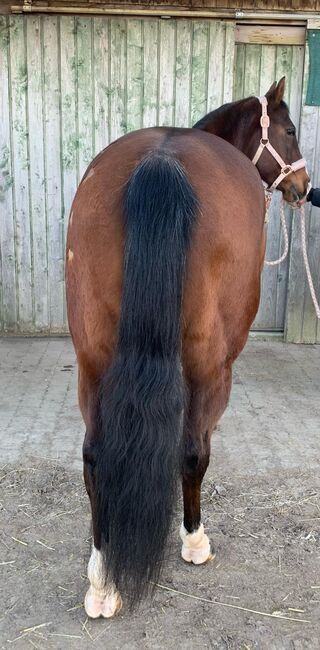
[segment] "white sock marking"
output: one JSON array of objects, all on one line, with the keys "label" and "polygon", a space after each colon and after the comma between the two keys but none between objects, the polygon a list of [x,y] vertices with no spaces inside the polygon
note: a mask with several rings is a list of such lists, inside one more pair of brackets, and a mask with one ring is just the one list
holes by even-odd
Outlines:
[{"label": "white sock marking", "polygon": [[90,586],[85,597],[85,610],[88,616],[92,618],[97,618],[100,616],[107,618],[111,617],[122,608],[122,600],[120,595],[113,583],[106,584],[105,571],[103,557],[100,551],[93,546],[92,551],[88,565],[88,577],[90,582]]},{"label": "white sock marking", "polygon": [[185,528],[183,522],[180,529],[180,536],[183,543],[181,553],[182,557],[185,561],[194,563],[195,564],[201,564],[212,558],[209,538],[204,532],[203,524],[200,524],[199,528],[191,534]]}]

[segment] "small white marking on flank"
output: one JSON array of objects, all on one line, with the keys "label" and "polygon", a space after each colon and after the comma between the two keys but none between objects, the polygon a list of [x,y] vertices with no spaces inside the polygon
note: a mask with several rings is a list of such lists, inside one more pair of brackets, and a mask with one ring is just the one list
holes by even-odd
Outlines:
[{"label": "small white marking on flank", "polygon": [[86,177],[83,179],[82,184],[83,184],[92,177],[95,173],[95,172],[93,168],[91,168]]}]

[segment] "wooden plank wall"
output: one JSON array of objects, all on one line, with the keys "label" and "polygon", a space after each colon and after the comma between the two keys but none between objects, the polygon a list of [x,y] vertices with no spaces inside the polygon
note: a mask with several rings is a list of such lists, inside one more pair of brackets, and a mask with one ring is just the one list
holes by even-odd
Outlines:
[{"label": "wooden plank wall", "polygon": [[[285,336],[288,342],[320,343],[320,323],[316,316],[309,289],[302,254],[299,213],[295,213],[293,219],[293,223],[288,291],[287,315]],[[307,162],[313,187],[320,187],[320,107],[306,106],[303,100],[301,122],[300,147]],[[306,204],[306,237],[308,254],[311,272],[318,300],[320,303],[320,209]],[[304,101],[306,96],[308,77],[308,46],[306,52],[306,61],[303,94]]]},{"label": "wooden plank wall", "polygon": [[[289,106],[292,119],[298,129],[300,121],[301,90],[303,82],[304,60],[304,45],[268,45],[245,43],[238,42],[236,46],[236,61],[234,81],[234,99],[239,99],[251,95],[264,95],[274,80],[279,80],[282,76],[286,76],[286,88],[285,99]],[[262,294],[259,311],[253,326],[254,330],[264,330],[283,331],[285,325],[289,266],[289,256],[285,262],[277,266],[264,266],[262,277]],[[276,193],[273,198],[269,213],[269,219],[266,256],[266,260],[275,260],[280,257],[284,246],[279,216],[280,202],[280,194]],[[286,219],[290,237],[293,211],[286,207]]]},{"label": "wooden plank wall", "polygon": [[141,19],[31,15],[0,17],[0,97],[2,121],[0,131],[0,242],[1,259],[0,276],[0,331],[60,333],[67,330],[64,296],[64,251],[67,220],[73,195],[81,176],[94,155],[114,139],[130,130],[143,126],[168,125],[188,126],[210,110],[232,99],[233,85],[234,23],[216,21]]}]

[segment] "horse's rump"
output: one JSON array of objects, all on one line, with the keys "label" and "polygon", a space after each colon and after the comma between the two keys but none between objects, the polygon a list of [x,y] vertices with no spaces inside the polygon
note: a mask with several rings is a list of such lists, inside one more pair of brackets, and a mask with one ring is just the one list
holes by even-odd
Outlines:
[{"label": "horse's rump", "polygon": [[[131,173],[144,156],[164,143],[167,151],[182,164],[199,200],[200,208],[192,239],[187,261],[187,276],[184,293],[184,324],[189,327],[192,320],[207,321],[209,316],[206,312],[214,302],[214,310],[228,289],[230,308],[234,309],[240,289],[245,298],[246,288],[259,276],[263,254],[264,197],[258,174],[246,157],[226,142],[205,132],[186,129],[155,128],[142,130],[123,137],[102,152],[89,167],[76,195],[71,212],[67,244],[67,260],[71,258],[71,263],[66,266],[69,322],[77,351],[87,347],[90,351],[91,361],[100,374],[111,360],[116,341],[122,291],[125,234],[122,200],[124,189]],[[239,304],[237,316],[243,316]]]}]

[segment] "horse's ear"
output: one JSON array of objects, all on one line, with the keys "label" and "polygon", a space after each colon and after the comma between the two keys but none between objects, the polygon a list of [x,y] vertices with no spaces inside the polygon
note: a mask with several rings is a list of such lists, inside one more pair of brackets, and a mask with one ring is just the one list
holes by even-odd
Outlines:
[{"label": "horse's ear", "polygon": [[284,94],[285,90],[285,76],[283,76],[279,82],[276,88],[275,93],[274,99],[276,104],[280,104],[280,103],[283,99]]},{"label": "horse's ear", "polygon": [[274,81],[267,92],[265,96],[266,96],[268,100],[273,96],[275,91],[277,87],[277,83],[278,82]]},{"label": "horse's ear", "polygon": [[269,89],[266,94],[268,101],[273,101],[277,106],[282,100],[284,95],[285,89],[285,77],[282,77],[278,84],[275,80]]}]

